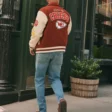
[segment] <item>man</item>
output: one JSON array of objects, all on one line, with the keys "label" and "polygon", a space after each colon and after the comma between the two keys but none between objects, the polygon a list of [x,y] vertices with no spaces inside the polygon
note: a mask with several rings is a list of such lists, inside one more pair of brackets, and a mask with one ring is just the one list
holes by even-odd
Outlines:
[{"label": "man", "polygon": [[71,30],[72,23],[71,20],[69,13],[59,6],[59,0],[47,0],[48,4],[47,6],[40,9],[37,15],[32,32],[31,39],[29,43],[30,49],[30,53],[31,55],[35,55],[34,50],[36,53],[36,65],[35,80],[35,84],[37,99],[39,107],[39,112],[45,112],[47,111],[46,108],[45,91],[44,79],[45,79],[46,72],[48,69],[48,74],[49,82],[50,82],[56,96],[59,104],[58,111],[59,112],[67,112],[67,104],[64,98],[64,96],[62,84],[60,80],[60,73],[63,60],[63,54],[65,51],[67,43],[68,36]]}]

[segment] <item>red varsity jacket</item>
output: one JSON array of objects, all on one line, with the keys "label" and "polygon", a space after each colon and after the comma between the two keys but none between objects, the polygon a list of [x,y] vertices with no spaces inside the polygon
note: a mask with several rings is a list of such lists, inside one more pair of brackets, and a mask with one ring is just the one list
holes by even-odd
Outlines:
[{"label": "red varsity jacket", "polygon": [[68,34],[70,33],[72,25],[71,18],[68,12],[62,8],[56,3],[50,3],[50,4],[40,9],[37,15],[32,32],[31,39],[29,43],[30,47],[34,48],[36,49],[36,53],[41,53],[54,52],[65,51],[68,39]]}]

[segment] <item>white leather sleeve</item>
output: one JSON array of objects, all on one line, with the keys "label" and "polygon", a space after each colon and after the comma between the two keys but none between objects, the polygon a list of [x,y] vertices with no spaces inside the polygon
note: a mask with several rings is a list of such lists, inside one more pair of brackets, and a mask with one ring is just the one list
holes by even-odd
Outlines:
[{"label": "white leather sleeve", "polygon": [[35,48],[36,44],[38,43],[40,39],[43,35],[44,28],[45,28],[48,21],[48,19],[46,15],[41,11],[40,10],[37,14],[37,16],[33,27],[31,33],[31,38],[29,42],[29,46],[32,48]]},{"label": "white leather sleeve", "polygon": [[72,21],[70,16],[70,21],[68,27],[68,36],[70,34],[72,27]]}]

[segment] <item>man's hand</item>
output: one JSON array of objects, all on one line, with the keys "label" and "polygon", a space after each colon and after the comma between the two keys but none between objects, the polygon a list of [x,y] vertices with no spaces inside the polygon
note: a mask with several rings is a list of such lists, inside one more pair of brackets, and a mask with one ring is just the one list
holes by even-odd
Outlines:
[{"label": "man's hand", "polygon": [[32,48],[30,48],[30,53],[33,57],[35,54],[35,50]]}]

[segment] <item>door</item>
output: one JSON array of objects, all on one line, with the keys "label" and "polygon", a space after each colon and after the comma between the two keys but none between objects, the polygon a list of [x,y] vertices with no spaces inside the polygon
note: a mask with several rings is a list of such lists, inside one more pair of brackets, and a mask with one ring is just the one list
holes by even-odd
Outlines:
[{"label": "door", "polygon": [[[29,57],[28,61],[29,59],[28,64],[28,73],[26,83],[26,89],[33,89],[34,87],[34,82],[35,68],[35,57],[29,56]],[[37,12],[40,11],[38,10],[44,6],[44,5],[35,4],[35,10],[33,10],[34,16],[32,18],[32,22],[30,23],[34,23],[35,19],[37,15]],[[32,28],[34,26],[31,26],[31,30]]]}]

